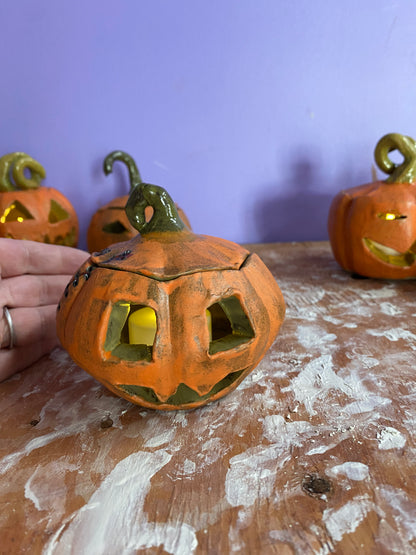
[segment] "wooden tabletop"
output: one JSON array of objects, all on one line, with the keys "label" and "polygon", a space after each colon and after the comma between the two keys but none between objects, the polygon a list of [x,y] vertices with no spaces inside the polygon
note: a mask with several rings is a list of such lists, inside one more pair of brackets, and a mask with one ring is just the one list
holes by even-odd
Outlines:
[{"label": "wooden tabletop", "polygon": [[0,553],[87,554],[247,554],[416,553],[416,282],[355,279],[336,265],[326,242],[251,245],[275,275],[287,302],[287,315],[278,338],[259,365],[237,390],[223,399],[193,411],[160,412],[143,409],[113,395],[71,361],[64,351],[59,350],[0,385]]}]

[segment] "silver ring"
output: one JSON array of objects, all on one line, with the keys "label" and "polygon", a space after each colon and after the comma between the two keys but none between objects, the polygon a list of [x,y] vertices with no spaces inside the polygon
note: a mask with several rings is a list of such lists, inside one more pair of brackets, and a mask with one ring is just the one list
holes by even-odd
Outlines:
[{"label": "silver ring", "polygon": [[12,349],[14,345],[15,341],[15,337],[14,328],[11,316],[9,311],[7,307],[5,305],[3,308],[3,312],[8,326],[10,335],[10,339],[9,344],[7,348]]}]

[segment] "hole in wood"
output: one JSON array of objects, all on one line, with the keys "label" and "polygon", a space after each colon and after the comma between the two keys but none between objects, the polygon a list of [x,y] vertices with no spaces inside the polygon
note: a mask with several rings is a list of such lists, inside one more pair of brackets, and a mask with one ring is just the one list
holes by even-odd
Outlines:
[{"label": "hole in wood", "polygon": [[321,498],[331,492],[332,488],[331,482],[325,478],[316,474],[311,474],[304,477],[302,484],[302,489],[308,494],[314,497]]}]

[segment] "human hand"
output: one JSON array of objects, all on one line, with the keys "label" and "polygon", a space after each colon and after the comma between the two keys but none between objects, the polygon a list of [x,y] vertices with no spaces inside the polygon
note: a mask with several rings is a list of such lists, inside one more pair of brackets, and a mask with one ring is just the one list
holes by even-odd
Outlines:
[{"label": "human hand", "polygon": [[[56,332],[56,308],[62,294],[71,277],[90,254],[75,248],[30,241],[0,238],[0,381],[29,366],[59,344]],[[12,325],[8,325],[7,310],[10,316]]]}]

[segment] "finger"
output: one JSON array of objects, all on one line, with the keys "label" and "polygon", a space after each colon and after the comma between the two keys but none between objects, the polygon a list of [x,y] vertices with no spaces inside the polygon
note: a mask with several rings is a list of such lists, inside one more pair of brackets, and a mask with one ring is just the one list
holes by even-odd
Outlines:
[{"label": "finger", "polygon": [[46,275],[73,274],[77,269],[88,257],[90,253],[74,248],[65,246],[48,244],[24,240],[19,240],[4,238],[0,238],[0,267],[1,277],[5,278],[25,274],[41,274]]},{"label": "finger", "polygon": [[[15,308],[9,311],[13,327],[14,335],[14,345],[19,348],[22,347],[27,348],[28,345],[39,343],[40,344],[50,344],[57,345],[58,343],[56,332],[56,305],[48,305],[48,306],[28,308]],[[1,354],[10,344],[10,329],[3,314],[0,320]]]},{"label": "finger", "polygon": [[20,347],[15,347],[11,350],[7,349],[0,349],[0,382],[4,380],[17,372],[25,369],[45,355],[49,353],[58,343],[51,338],[45,338],[42,341]]},{"label": "finger", "polygon": [[66,286],[71,279],[71,275],[48,276],[34,275],[23,275],[4,279],[0,281],[0,306],[15,307],[29,307],[50,305],[58,303]]}]

